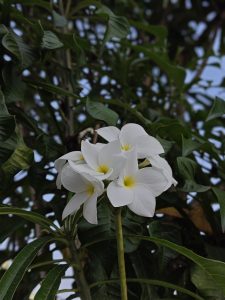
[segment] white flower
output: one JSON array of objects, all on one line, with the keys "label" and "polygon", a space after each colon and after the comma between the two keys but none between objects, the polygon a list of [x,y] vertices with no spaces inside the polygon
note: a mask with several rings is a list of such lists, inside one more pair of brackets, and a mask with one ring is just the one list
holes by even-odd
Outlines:
[{"label": "white flower", "polygon": [[121,149],[124,152],[130,151],[135,148],[136,149],[138,158],[145,158],[148,156],[154,156],[158,154],[164,153],[164,149],[157,139],[147,134],[143,127],[137,124],[129,123],[122,127],[121,131],[117,128],[112,126],[100,128],[97,131],[98,134],[108,141],[112,141],[119,140]]},{"label": "white flower", "polygon": [[86,163],[87,164],[77,164],[72,161],[69,161],[70,166],[78,173],[85,173],[95,177],[100,180],[109,179],[115,179],[119,174],[124,165],[126,159],[120,155],[120,149],[118,141],[111,142],[107,144],[102,147],[97,147],[93,144],[87,141],[82,141],[81,147],[81,151]]},{"label": "white flower", "polygon": [[148,159],[152,166],[156,168],[161,170],[167,179],[168,180],[167,189],[173,184],[175,186],[177,185],[177,181],[173,178],[172,170],[170,166],[166,160],[158,155],[153,157],[148,158]]},{"label": "white flower", "polygon": [[55,161],[55,167],[58,173],[58,175],[56,181],[57,188],[60,189],[62,184],[61,181],[61,172],[63,167],[66,163],[69,159],[70,160],[77,164],[81,164],[84,163],[84,158],[81,152],[82,151],[72,151],[62,156]]},{"label": "white flower", "polygon": [[141,169],[138,169],[137,155],[135,151],[129,152],[125,168],[123,170],[117,180],[110,183],[107,189],[107,195],[111,203],[114,207],[118,207],[126,205],[135,213],[142,216],[149,217],[153,217],[155,210],[155,197],[159,195],[166,190],[168,185],[168,181],[164,174],[160,170],[153,167],[149,167]]},{"label": "white flower", "polygon": [[61,174],[62,185],[68,190],[76,194],[70,199],[63,212],[62,218],[65,219],[69,215],[77,211],[83,203],[83,216],[88,222],[93,224],[97,224],[97,199],[104,191],[104,186],[103,182],[96,179],[87,174],[79,174],[75,172],[71,168],[68,163],[63,167]]}]

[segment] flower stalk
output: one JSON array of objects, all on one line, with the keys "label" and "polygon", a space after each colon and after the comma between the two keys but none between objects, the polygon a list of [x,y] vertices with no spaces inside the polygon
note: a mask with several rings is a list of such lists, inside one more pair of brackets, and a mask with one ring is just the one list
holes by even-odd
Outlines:
[{"label": "flower stalk", "polygon": [[125,266],[124,251],[124,244],[122,228],[122,219],[121,215],[122,209],[121,207],[115,210],[115,217],[116,233],[117,245],[117,249],[118,263],[120,280],[121,292],[121,300],[126,300],[128,299],[127,294],[126,272]]}]

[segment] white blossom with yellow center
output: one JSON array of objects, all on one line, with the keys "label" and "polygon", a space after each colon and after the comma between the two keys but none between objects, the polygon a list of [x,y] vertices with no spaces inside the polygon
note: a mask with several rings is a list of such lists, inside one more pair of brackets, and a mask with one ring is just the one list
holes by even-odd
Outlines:
[{"label": "white blossom with yellow center", "polygon": [[155,210],[155,197],[159,195],[166,190],[168,185],[168,181],[165,175],[159,170],[153,167],[149,167],[141,169],[138,169],[137,153],[134,150],[127,155],[127,159],[125,167],[120,174],[118,179],[110,183],[107,188],[107,195],[111,203],[114,207],[118,207],[128,205],[129,209],[135,213],[142,216],[149,217],[153,217]]},{"label": "white blossom with yellow center", "polygon": [[86,164],[77,164],[72,161],[68,161],[72,169],[79,173],[83,173],[88,174],[100,180],[108,179],[112,180],[117,178],[125,163],[126,158],[120,155],[120,147],[118,141],[111,142],[106,144],[102,147],[97,147],[89,142],[87,141],[82,141],[81,148],[81,152],[84,157]]},{"label": "white blossom with yellow center", "polygon": [[97,224],[97,199],[104,191],[104,186],[103,182],[98,180],[87,174],[79,174],[72,169],[68,163],[63,167],[61,177],[62,181],[62,185],[68,190],[76,194],[70,200],[64,209],[62,218],[64,219],[69,215],[74,213],[78,211],[82,204],[83,206],[83,216],[88,222],[93,224]]},{"label": "white blossom with yellow center", "polygon": [[121,150],[124,154],[135,149],[137,153],[137,157],[141,159],[141,158],[145,158],[148,156],[154,156],[159,154],[164,153],[164,149],[157,139],[151,136],[145,131],[143,127],[137,124],[131,123],[127,123],[129,124],[124,125],[120,131],[117,127],[112,126],[104,127],[97,130],[97,133],[106,140],[110,142],[115,141],[119,141]]}]

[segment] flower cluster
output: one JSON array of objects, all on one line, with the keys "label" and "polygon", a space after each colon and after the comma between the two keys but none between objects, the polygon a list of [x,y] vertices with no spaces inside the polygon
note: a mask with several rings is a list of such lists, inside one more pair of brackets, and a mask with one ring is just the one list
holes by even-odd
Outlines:
[{"label": "flower cluster", "polygon": [[158,140],[151,136],[138,124],[130,123],[123,126],[121,130],[113,126],[105,127],[98,129],[97,133],[108,142],[107,144],[99,143],[93,144],[86,140],[82,141],[81,146],[81,151],[73,151],[63,156],[56,160],[55,165],[58,172],[56,185],[60,189],[62,185],[68,190],[75,193],[66,206],[63,212],[63,219],[75,212],[83,205],[83,215],[86,220],[93,224],[97,224],[97,198],[104,193],[104,182],[107,186],[106,191],[109,200],[114,207],[119,207],[127,205],[130,210],[139,215],[147,217],[153,217],[155,210],[155,198],[170,187],[173,184],[177,183],[173,177],[171,168],[165,159],[160,156],[165,151]]}]

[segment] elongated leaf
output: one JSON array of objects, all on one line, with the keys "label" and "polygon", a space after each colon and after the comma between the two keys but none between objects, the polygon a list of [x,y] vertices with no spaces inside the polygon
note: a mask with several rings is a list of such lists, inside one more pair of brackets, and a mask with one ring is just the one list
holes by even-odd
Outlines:
[{"label": "elongated leaf", "polygon": [[13,133],[15,130],[15,118],[9,114],[6,106],[5,101],[4,95],[0,89],[0,142],[2,142],[9,138]]},{"label": "elongated leaf", "polygon": [[210,111],[209,112],[209,113],[207,117],[206,121],[209,121],[222,116],[225,114],[225,100],[219,99],[221,98],[216,98]]},{"label": "elongated leaf", "polygon": [[41,286],[36,295],[34,299],[37,300],[54,300],[56,296],[57,291],[60,284],[61,279],[65,272],[68,267],[67,265],[58,265],[49,271],[49,272],[42,282],[41,285]]},{"label": "elongated leaf", "polygon": [[28,148],[21,139],[16,149],[8,160],[3,164],[2,169],[4,173],[7,177],[15,175],[18,172],[22,170],[28,169],[33,161],[33,153],[32,149]]},{"label": "elongated leaf", "polygon": [[219,189],[214,187],[213,189],[212,187],[212,190],[216,196],[218,201],[220,205],[220,210],[221,224],[222,230],[224,233],[225,229],[225,192]]},{"label": "elongated leaf", "polygon": [[[220,261],[205,258],[196,254],[193,251],[186,248],[178,245],[166,240],[157,238],[156,237],[136,236],[137,237],[136,238],[154,242],[158,245],[167,247],[183,255],[195,263],[209,276],[216,287],[220,290],[221,290],[223,295],[225,296],[225,263]],[[135,237],[135,236],[132,235],[132,237]]]},{"label": "elongated leaf", "polygon": [[33,55],[30,47],[26,44],[24,42],[22,38],[14,33],[14,32],[9,31],[2,39],[2,45],[10,52],[17,57],[17,58],[21,63],[23,67],[27,67],[32,63],[33,59]]},{"label": "elongated leaf", "polygon": [[30,81],[27,81],[29,85],[33,87],[42,89],[53,94],[64,96],[78,97],[77,95],[62,88],[54,85],[53,84],[39,81],[34,82]]},{"label": "elongated leaf", "polygon": [[51,31],[44,31],[44,34],[42,40],[42,46],[43,48],[52,50],[53,49],[57,49],[63,47],[63,44],[56,35],[56,34]]},{"label": "elongated leaf", "polygon": [[23,218],[32,222],[40,225],[48,230],[51,227],[57,228],[55,224],[53,223],[48,219],[37,213],[29,211],[26,211],[19,208],[6,206],[0,206],[0,215],[7,215],[11,214],[13,215],[17,215]]},{"label": "elongated leaf", "polygon": [[[151,285],[160,286],[171,289],[176,290],[178,290],[177,291],[190,296],[194,299],[200,300],[204,300],[202,297],[184,288],[174,284],[167,282],[159,280],[150,279],[140,278],[127,278],[127,282],[130,283],[134,282],[144,284]],[[117,279],[113,279],[111,280],[101,281],[94,283],[90,286],[92,288],[99,285],[110,284],[115,283],[119,283],[119,280]]]},{"label": "elongated leaf", "polygon": [[87,111],[93,118],[104,121],[109,125],[111,125],[115,126],[117,122],[119,117],[117,113],[110,109],[108,107],[101,103],[93,101],[91,101],[87,99],[86,104]]},{"label": "elongated leaf", "polygon": [[29,266],[32,262],[40,249],[52,239],[53,238],[47,237],[43,237],[32,242],[23,248],[18,255],[17,255],[9,269],[7,270],[3,276],[0,281],[0,299],[3,300],[9,300],[13,299],[13,296],[17,288]]}]

